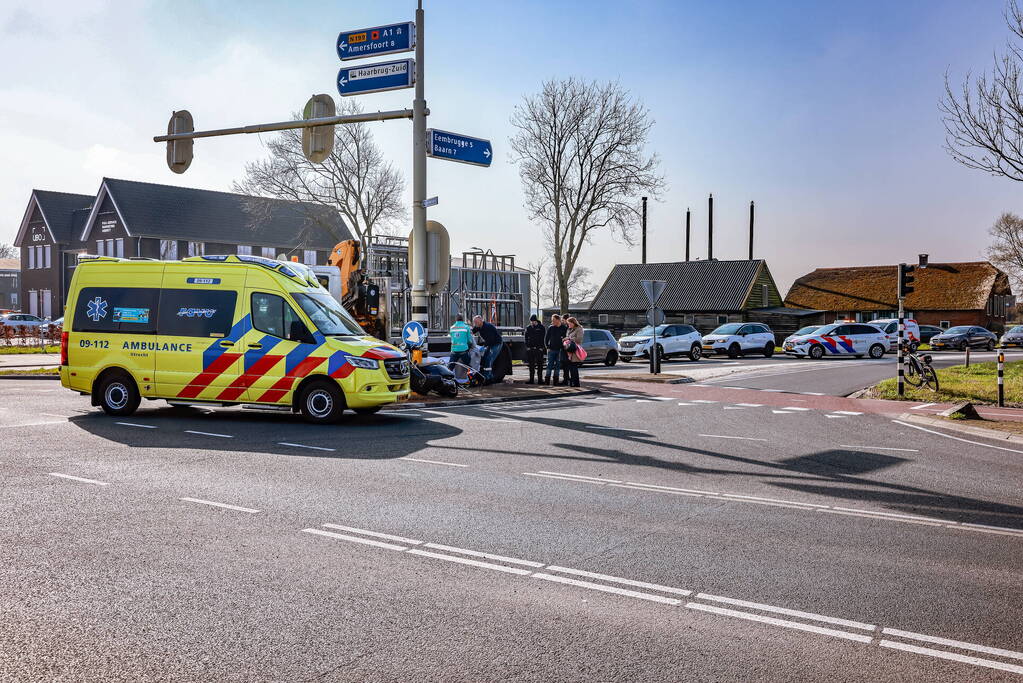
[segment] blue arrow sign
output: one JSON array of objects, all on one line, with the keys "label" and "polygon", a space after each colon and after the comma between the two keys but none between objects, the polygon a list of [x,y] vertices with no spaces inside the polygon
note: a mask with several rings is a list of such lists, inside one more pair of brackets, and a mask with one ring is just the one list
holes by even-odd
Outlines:
[{"label": "blue arrow sign", "polygon": [[347,96],[407,88],[414,86],[415,63],[413,59],[406,59],[392,62],[386,62],[357,67],[344,67],[340,69],[337,79],[338,92],[343,96]]},{"label": "blue arrow sign", "polygon": [[417,321],[410,321],[402,327],[402,338],[407,345],[412,348],[416,348],[423,345],[426,341],[427,333],[423,325]]},{"label": "blue arrow sign", "polygon": [[427,129],[427,154],[432,157],[487,167],[491,164],[493,153],[490,141],[435,129]]},{"label": "blue arrow sign", "polygon": [[415,45],[415,22],[405,22],[371,28],[348,31],[344,31],[339,34],[337,42],[337,54],[342,61],[404,52],[414,49]]}]

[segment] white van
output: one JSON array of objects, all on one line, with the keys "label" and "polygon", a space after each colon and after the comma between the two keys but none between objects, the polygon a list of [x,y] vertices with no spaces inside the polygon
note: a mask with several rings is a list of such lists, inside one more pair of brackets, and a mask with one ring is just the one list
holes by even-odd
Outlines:
[{"label": "white van", "polygon": [[[884,332],[888,338],[890,352],[897,352],[898,348],[898,319],[894,318],[872,320],[869,324],[876,326]],[[921,343],[921,334],[919,325],[915,319],[905,318],[905,331],[910,350],[915,352],[917,348]]]}]

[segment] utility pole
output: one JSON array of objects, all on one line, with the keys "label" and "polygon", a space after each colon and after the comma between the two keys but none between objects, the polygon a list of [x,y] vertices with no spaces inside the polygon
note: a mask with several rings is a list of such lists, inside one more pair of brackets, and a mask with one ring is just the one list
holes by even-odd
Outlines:
[{"label": "utility pole", "polygon": [[753,260],[754,250],[754,202],[751,200],[749,210],[749,249],[748,254],[750,262]]},{"label": "utility pole", "polygon": [[424,47],[425,39],[423,1],[419,0],[415,16],[416,34],[415,57],[415,95],[413,103],[413,197],[412,206],[413,228],[413,242],[419,246],[412,254],[414,262],[409,264],[410,282],[412,290],[411,313],[413,321],[420,322],[425,329],[429,329],[428,313],[429,301],[426,285],[427,244],[426,209],[423,204],[427,193],[427,137],[426,128],[427,106],[425,98],[424,79]]},{"label": "utility pole", "polygon": [[686,213],[685,230],[685,260],[690,262],[690,248],[691,226],[691,213],[689,208],[687,207]]},{"label": "utility pole", "polygon": [[708,201],[708,257],[708,261],[713,261],[713,195],[710,193]]},{"label": "utility pole", "polygon": [[647,262],[647,197],[643,195],[642,200],[642,263],[646,264]]}]

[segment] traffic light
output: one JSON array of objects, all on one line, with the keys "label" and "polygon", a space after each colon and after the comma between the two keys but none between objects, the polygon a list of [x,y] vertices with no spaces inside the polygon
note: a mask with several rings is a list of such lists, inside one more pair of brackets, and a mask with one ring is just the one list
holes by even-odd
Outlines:
[{"label": "traffic light", "polygon": [[[333,148],[335,125],[325,125],[302,129],[303,152],[306,158],[313,163],[322,163],[331,153]],[[313,95],[304,107],[303,118],[308,119],[331,117],[336,116],[336,109],[334,101],[328,94]]]},{"label": "traffic light", "polygon": [[[167,162],[169,169],[178,174],[184,173],[190,165],[193,158],[193,140],[189,139],[167,140]],[[192,115],[186,109],[172,113],[168,126],[168,135],[194,132],[194,125]]]},{"label": "traffic light", "polygon": [[916,278],[912,274],[915,270],[915,266],[911,266],[904,263],[900,263],[899,268],[898,298],[903,298],[914,291],[912,284]]}]

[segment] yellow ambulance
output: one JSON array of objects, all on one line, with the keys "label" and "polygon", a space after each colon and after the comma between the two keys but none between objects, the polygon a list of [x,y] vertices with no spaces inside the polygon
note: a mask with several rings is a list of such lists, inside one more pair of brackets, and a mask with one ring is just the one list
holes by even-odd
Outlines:
[{"label": "yellow ambulance", "polygon": [[228,255],[190,257],[178,262],[82,256],[72,278],[62,335],[60,374],[62,385],[88,396],[110,416],[132,415],[143,399],[164,399],[173,405],[224,406],[242,404],[301,412],[310,423],[334,423],[346,409],[368,414],[408,396],[410,368],[402,351],[367,335],[338,302],[327,293],[306,266],[258,257]]}]

